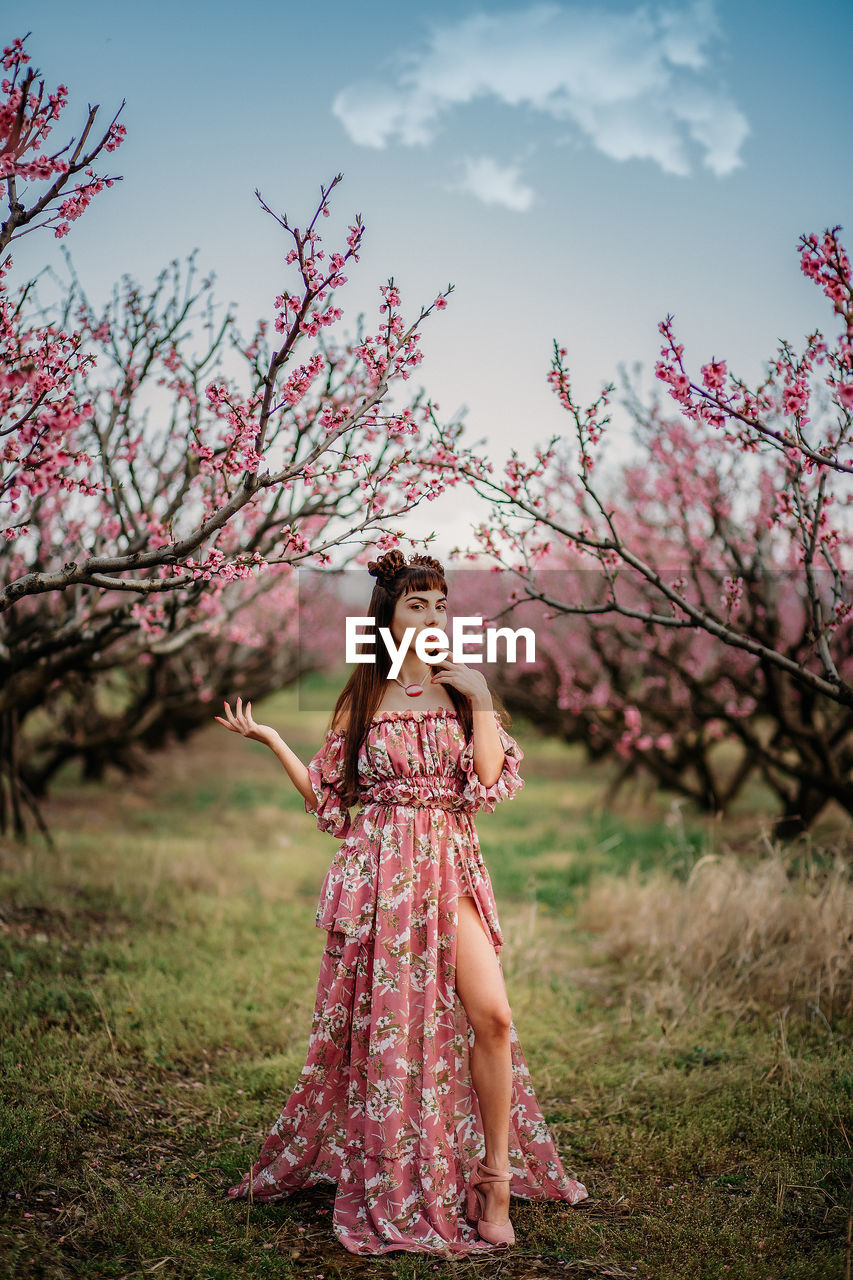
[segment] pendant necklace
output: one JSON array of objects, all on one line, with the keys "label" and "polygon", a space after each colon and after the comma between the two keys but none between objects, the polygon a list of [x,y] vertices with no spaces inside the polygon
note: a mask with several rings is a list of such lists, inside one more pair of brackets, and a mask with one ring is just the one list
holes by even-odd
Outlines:
[{"label": "pendant necklace", "polygon": [[419,696],[423,693],[426,680],[431,678],[432,670],[430,669],[424,679],[420,684],[416,683],[406,684],[398,677],[394,677],[397,683],[401,685],[408,697],[415,697]]}]

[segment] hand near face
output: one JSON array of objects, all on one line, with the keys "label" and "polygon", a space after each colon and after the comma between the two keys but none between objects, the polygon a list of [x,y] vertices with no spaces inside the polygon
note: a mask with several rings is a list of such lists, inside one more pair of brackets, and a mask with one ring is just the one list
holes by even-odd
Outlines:
[{"label": "hand near face", "polygon": [[454,663],[449,659],[445,659],[434,667],[430,683],[435,684],[449,684],[470,699],[473,706],[492,707],[492,701],[486,680],[481,671],[476,670],[463,663]]}]

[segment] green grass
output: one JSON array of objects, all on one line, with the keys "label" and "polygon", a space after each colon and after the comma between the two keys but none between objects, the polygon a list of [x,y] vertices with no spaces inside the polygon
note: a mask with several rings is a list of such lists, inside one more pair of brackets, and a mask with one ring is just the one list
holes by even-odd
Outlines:
[{"label": "green grass", "polygon": [[[491,1277],[607,1275],[658,1280],[834,1280],[843,1275],[849,1215],[853,1090],[850,1009],[825,1025],[804,1010],[758,1004],[743,1017],[705,1011],[670,1019],[645,1002],[633,968],[606,959],[574,921],[585,894],[603,875],[661,868],[682,884],[697,859],[727,833],[659,796],[600,813],[596,805],[609,773],[585,768],[576,749],[542,741],[518,720],[513,730],[525,747],[525,790],[476,824],[494,883],[506,942],[503,958],[514,1015],[540,1102],[570,1171],[591,1193],[583,1206],[513,1204],[518,1246],[507,1256],[451,1264],[411,1253],[364,1260],[347,1255],[330,1234],[332,1192],[321,1188],[266,1207],[230,1202],[224,1193],[252,1163],[304,1061],[323,935],[312,923],[317,893],[337,842],[318,832],[273,756],[217,727],[153,759],[149,777],[81,786],[69,773],[46,809],[57,849],[4,847],[0,966],[5,976],[0,1051],[0,1179],[4,1199],[0,1244],[4,1276],[216,1278],[377,1276],[411,1280],[476,1273]],[[304,760],[319,746],[326,713],[297,710],[290,694],[254,710],[276,723]]]}]

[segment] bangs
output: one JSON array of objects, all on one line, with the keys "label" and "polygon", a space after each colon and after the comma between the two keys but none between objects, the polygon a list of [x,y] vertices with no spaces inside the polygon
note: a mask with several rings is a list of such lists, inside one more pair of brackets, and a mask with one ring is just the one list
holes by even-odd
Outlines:
[{"label": "bangs", "polygon": [[438,590],[447,596],[447,584],[443,574],[429,566],[417,565],[407,568],[405,585],[402,594],[418,591]]}]

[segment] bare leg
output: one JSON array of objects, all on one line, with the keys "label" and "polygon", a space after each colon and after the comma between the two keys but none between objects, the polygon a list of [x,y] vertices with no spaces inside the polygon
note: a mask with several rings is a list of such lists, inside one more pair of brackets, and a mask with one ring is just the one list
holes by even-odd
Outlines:
[{"label": "bare leg", "polygon": [[[475,1041],[471,1055],[472,1082],[477,1095],[485,1135],[485,1163],[494,1169],[505,1170],[509,1168],[508,1146],[512,1077],[510,1042],[511,1011],[496,952],[485,931],[473,898],[465,896],[458,899],[458,919],[456,965],[456,989],[474,1031]],[[486,1202],[485,1219],[498,1224],[507,1223],[510,1195],[508,1183],[497,1183],[482,1187]]]}]

